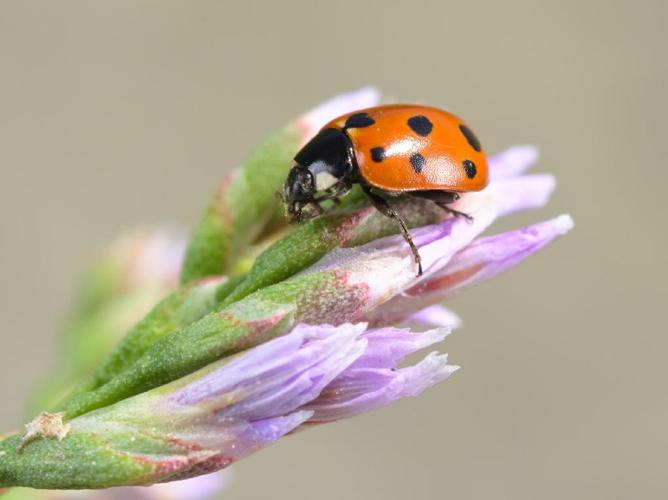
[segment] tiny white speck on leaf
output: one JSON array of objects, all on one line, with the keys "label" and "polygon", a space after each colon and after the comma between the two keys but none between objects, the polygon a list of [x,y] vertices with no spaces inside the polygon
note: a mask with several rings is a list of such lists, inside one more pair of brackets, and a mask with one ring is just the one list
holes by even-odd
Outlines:
[{"label": "tiny white speck on leaf", "polygon": [[17,450],[23,449],[28,443],[41,437],[50,438],[56,438],[60,441],[67,436],[71,427],[69,423],[64,423],[63,420],[64,413],[56,413],[42,412],[25,426],[25,432],[19,445]]}]

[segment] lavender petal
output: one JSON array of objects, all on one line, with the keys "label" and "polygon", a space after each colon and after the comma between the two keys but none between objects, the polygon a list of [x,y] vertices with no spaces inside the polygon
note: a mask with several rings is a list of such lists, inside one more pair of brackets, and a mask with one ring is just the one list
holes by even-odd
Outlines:
[{"label": "lavender petal", "polygon": [[493,236],[478,239],[457,253],[445,267],[401,294],[396,296],[373,311],[364,318],[375,326],[398,323],[433,304],[440,302],[464,289],[491,278],[516,265],[551,242],[556,238],[567,233],[573,226],[573,222],[569,215],[563,215],[551,220],[521,229]]},{"label": "lavender petal", "polygon": [[539,157],[539,152],[537,148],[531,145],[517,145],[509,148],[502,152],[492,156],[488,159],[490,178],[492,182],[503,178],[514,177],[522,174],[536,163]]},{"label": "lavender petal", "polygon": [[[461,325],[461,321],[460,317],[450,310],[439,304],[433,304],[422,309],[405,318],[406,323],[424,326],[437,327],[448,327],[454,329]],[[397,318],[398,321],[403,321],[404,318]]]},{"label": "lavender petal", "polygon": [[400,369],[373,369],[361,368],[353,370],[345,376],[335,380],[319,398],[306,407],[314,412],[308,423],[324,423],[351,417],[374,410],[409,396],[416,396],[426,389],[444,380],[460,367],[447,364],[447,356],[431,353],[414,366]]},{"label": "lavender petal", "polygon": [[233,404],[218,406],[217,415],[221,418],[237,418],[252,420],[261,417],[271,417],[292,411],[313,398],[339,373],[361,355],[367,343],[359,338],[364,329],[364,325],[348,325],[337,327],[326,326],[318,327],[299,325],[289,334],[256,347],[178,391],[171,399],[181,405],[209,403],[233,395]]},{"label": "lavender petal", "polygon": [[368,340],[368,346],[363,355],[353,363],[331,382],[318,398],[303,408],[314,412],[308,423],[318,423],[346,418],[375,409],[407,396],[415,396],[428,387],[448,377],[457,367],[447,364],[447,356],[433,353],[414,366],[397,369],[398,364],[402,362],[406,356],[443,339],[450,330],[438,329],[420,333],[399,329],[385,328],[368,331],[363,337]]}]

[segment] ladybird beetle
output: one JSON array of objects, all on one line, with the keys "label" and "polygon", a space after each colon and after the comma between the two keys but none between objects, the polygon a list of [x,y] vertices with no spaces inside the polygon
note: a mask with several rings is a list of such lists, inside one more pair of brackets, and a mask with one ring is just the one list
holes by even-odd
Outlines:
[{"label": "ladybird beetle", "polygon": [[421,259],[404,222],[387,200],[387,196],[406,194],[431,200],[453,215],[472,218],[447,206],[459,198],[459,193],[484,189],[488,181],[487,161],[483,148],[473,131],[458,117],[441,109],[417,105],[383,105],[343,115],[326,124],[295,156],[295,162],[285,182],[282,197],[292,222],[302,222],[323,213],[321,202],[332,199],[335,203],[358,183],[374,207],[399,223],[403,236],[410,246],[418,268],[418,275],[422,274]]}]

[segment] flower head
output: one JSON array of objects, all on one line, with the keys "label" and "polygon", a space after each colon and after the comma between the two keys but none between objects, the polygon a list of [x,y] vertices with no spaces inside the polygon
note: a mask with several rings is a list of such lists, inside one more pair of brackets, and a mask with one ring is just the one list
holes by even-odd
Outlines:
[{"label": "flower head", "polygon": [[[95,444],[96,451],[105,454],[104,463],[119,466],[129,460],[143,472],[134,479],[140,483],[181,479],[213,471],[231,464],[303,426],[346,418],[383,406],[403,397],[416,395],[426,388],[447,377],[458,368],[447,364],[447,357],[433,353],[414,366],[398,368],[406,356],[443,339],[449,333],[446,328],[419,333],[392,328],[368,329],[364,323],[353,324],[348,323],[338,326],[297,325],[289,333],[232,357],[222,360],[179,380],[71,420],[70,440]],[[46,486],[55,486],[45,481],[57,481],[58,467],[42,475]],[[65,463],[82,451],[61,449]],[[43,445],[57,447],[57,441],[44,441]],[[107,457],[105,450],[114,450]]]},{"label": "flower head", "polygon": [[[344,208],[296,228],[289,233],[259,215],[258,206],[270,212],[273,201],[266,186],[279,187],[289,162],[284,162],[286,151],[293,151],[302,138],[335,114],[372,103],[378,96],[371,88],[337,98],[297,120],[269,142],[224,183],[190,243],[182,277],[183,285],[165,299],[132,331],[86,385],[57,408],[68,418],[69,432],[61,440],[35,439],[17,454],[18,435],[1,442],[0,485],[22,484],[53,488],[148,484],[187,478],[224,468],[292,432],[367,412],[420,392],[450,376],[458,367],[449,364],[445,355],[432,352],[413,364],[405,364],[406,357],[441,341],[460,320],[439,304],[446,298],[512,267],[572,228],[572,220],[565,215],[519,230],[492,236],[480,236],[499,217],[544,206],[556,182],[548,174],[528,175],[524,173],[538,158],[533,147],[516,147],[489,159],[491,183],[484,191],[462,195],[455,208],[471,215],[473,220],[449,217],[427,200],[400,199],[395,206],[407,223],[422,258],[424,273],[417,277],[414,258],[394,223],[353,195]],[[268,155],[276,162],[269,178],[250,195],[244,169]],[[251,242],[258,236],[278,230],[282,237],[271,236],[273,243],[256,253]],[[238,276],[222,276],[250,254],[257,256]],[[437,328],[425,331],[396,328],[396,324],[429,325]],[[250,214],[239,209],[254,204]]]}]

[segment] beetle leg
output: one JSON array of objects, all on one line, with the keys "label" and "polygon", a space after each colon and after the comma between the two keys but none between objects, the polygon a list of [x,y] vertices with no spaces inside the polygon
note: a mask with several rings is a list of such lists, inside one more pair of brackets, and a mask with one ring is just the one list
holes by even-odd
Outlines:
[{"label": "beetle leg", "polygon": [[[319,216],[323,214],[324,210],[317,200],[308,203],[302,208],[302,212],[301,214],[302,218],[302,222],[306,221]],[[306,211],[306,213],[303,212]]]},{"label": "beetle leg", "polygon": [[442,209],[456,217],[460,216],[464,218],[469,222],[473,222],[473,218],[474,217],[469,214],[453,209],[445,205],[440,205],[439,203],[439,205]]},{"label": "beetle leg", "polygon": [[339,205],[340,201],[338,198],[346,194],[350,189],[350,185],[344,182],[340,182],[331,188],[324,194],[314,199],[317,202],[329,200],[333,200],[335,204]]},{"label": "beetle leg", "polygon": [[419,191],[411,193],[414,196],[430,200],[437,204],[440,208],[456,217],[463,217],[469,221],[473,221],[473,217],[466,213],[454,209],[448,206],[450,204],[460,199],[460,194],[454,192],[433,190],[431,191]]},{"label": "beetle leg", "polygon": [[423,275],[421,257],[417,248],[414,243],[406,225],[402,218],[399,215],[390,205],[386,199],[375,193],[373,193],[369,187],[362,184],[362,189],[371,202],[374,207],[382,213],[382,214],[395,220],[399,223],[402,235],[410,247],[414,257],[415,262],[418,268],[418,276]]},{"label": "beetle leg", "polygon": [[331,200],[337,198],[337,193],[326,193],[322,195],[315,198],[314,197],[314,202],[319,202]]}]

